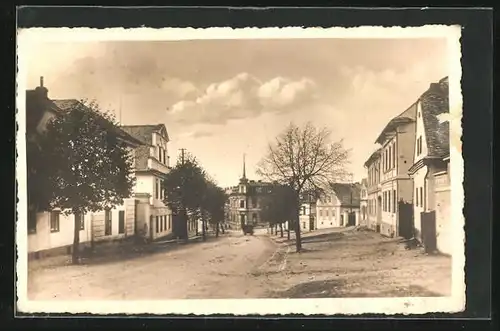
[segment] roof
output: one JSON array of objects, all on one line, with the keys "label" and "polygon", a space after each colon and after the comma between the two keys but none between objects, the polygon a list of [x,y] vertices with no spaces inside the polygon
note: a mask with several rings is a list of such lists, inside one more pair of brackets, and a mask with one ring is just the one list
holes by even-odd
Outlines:
[{"label": "roof", "polygon": [[353,184],[347,183],[332,183],[331,188],[339,200],[342,206],[358,206],[360,203],[360,184],[358,183]]},{"label": "roof", "polygon": [[377,138],[375,142],[379,144],[383,144],[384,140],[385,140],[388,133],[393,131],[397,129],[400,125],[413,122],[415,121],[416,117],[417,101],[408,108],[400,114],[389,121],[389,122]]},{"label": "roof", "polygon": [[378,157],[379,159],[379,157],[381,153],[381,148],[378,149],[372,153],[368,159],[364,164],[365,167],[369,167]]},{"label": "roof", "polygon": [[438,114],[449,113],[449,88],[448,77],[445,77],[437,83],[432,83],[427,91],[423,93],[420,98],[422,114],[428,152],[427,156],[436,157],[444,157],[449,155],[449,121],[440,122]]},{"label": "roof", "polygon": [[164,124],[155,124],[151,125],[131,125],[121,126],[121,129],[137,139],[148,145],[152,145],[152,134],[156,132],[160,133],[162,131],[168,142],[169,139],[168,134],[166,128]]}]

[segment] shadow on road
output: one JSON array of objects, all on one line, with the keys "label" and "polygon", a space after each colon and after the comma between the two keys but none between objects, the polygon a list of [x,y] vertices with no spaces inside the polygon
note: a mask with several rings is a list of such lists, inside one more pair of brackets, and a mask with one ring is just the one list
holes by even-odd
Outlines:
[{"label": "shadow on road", "polygon": [[395,287],[391,289],[387,289],[374,292],[363,292],[363,289],[358,289],[350,290],[352,287],[346,280],[321,280],[319,281],[312,281],[299,284],[283,291],[275,291],[270,295],[274,298],[330,298],[353,297],[438,297],[442,295],[428,290],[418,285],[410,285],[406,287]]},{"label": "shadow on road", "polygon": [[[331,233],[327,233],[315,235],[305,236],[301,238],[302,244],[314,243],[331,242],[344,238],[344,233],[340,232],[333,232]],[[290,240],[293,241],[295,244],[295,240]]]}]

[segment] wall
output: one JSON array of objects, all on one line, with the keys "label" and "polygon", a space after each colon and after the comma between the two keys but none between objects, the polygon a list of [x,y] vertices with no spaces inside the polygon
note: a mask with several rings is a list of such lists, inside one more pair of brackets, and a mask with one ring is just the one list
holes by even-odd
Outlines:
[{"label": "wall", "polygon": [[[123,205],[117,206],[111,210],[111,234],[107,235],[105,233],[105,211],[96,212],[92,214],[93,232],[94,241],[98,242],[99,241],[121,239],[134,234],[135,224],[135,202],[129,201],[134,199],[126,199]],[[124,210],[124,232],[119,234],[119,212]]]},{"label": "wall", "polygon": [[[36,252],[72,245],[74,238],[74,214],[67,215],[60,213],[59,232],[50,232],[50,212],[41,212],[37,214],[37,224],[36,233],[28,234],[28,253]],[[83,230],[80,230],[80,243],[85,243],[90,241],[91,236],[90,231],[91,217],[88,213],[84,218],[85,225]]]},{"label": "wall", "polygon": [[451,232],[452,228],[451,223],[452,225],[450,206],[450,198],[451,192],[447,173],[442,173],[435,176],[436,182],[435,194],[436,210],[436,221],[437,243],[437,247],[440,252],[451,255],[452,251],[452,234]]},{"label": "wall", "polygon": [[[386,236],[390,236],[391,237],[397,233],[397,204],[393,208],[394,202],[394,196],[393,198],[394,191],[398,191],[398,180],[393,180],[383,184],[381,189],[382,203],[381,213],[382,213],[380,228],[380,233]],[[390,198],[388,194],[387,196],[389,200],[388,201],[387,207],[384,211],[384,192],[390,192]]]},{"label": "wall", "polygon": [[397,137],[397,145],[398,155],[397,159],[398,175],[403,177],[408,178],[408,172],[409,168],[413,165],[414,161],[415,145],[415,134],[416,126],[415,122],[414,122],[403,125],[401,125],[398,130],[400,132]]},{"label": "wall", "polygon": [[[417,105],[417,114],[415,126],[415,134],[413,137],[413,157],[412,164],[417,162],[425,157],[428,153],[425,131],[422,114],[421,102],[419,101]],[[422,137],[422,152],[417,156],[417,141],[420,136]]]},{"label": "wall", "polygon": [[420,187],[422,187],[425,193],[425,179],[427,172],[427,167],[425,166],[415,172],[413,176],[413,202],[414,224],[414,230],[416,238],[421,241],[421,217],[420,213],[426,210],[420,201],[420,198],[418,198],[418,206],[417,203],[417,199],[416,194]]},{"label": "wall", "polygon": [[[382,182],[397,176],[397,161],[394,161],[393,160],[394,152],[392,152],[393,146],[397,151],[396,136],[394,136],[386,141],[381,151],[381,157],[380,155],[381,163],[381,180]],[[387,152],[389,156],[386,161],[385,155]],[[397,160],[397,152],[396,154],[396,160]]]},{"label": "wall", "polygon": [[149,174],[136,174],[136,181],[134,191],[136,193],[148,193],[152,195],[154,191],[154,176],[153,176]]}]

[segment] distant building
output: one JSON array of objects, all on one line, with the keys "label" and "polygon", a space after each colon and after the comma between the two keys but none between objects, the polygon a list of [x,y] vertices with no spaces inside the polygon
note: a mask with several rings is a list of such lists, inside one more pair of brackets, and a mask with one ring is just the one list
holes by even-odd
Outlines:
[{"label": "distant building", "polygon": [[360,195],[360,217],[359,224],[364,226],[368,226],[368,185],[367,178],[363,178],[361,182],[360,189],[361,190]]},{"label": "distant building", "polygon": [[449,141],[449,121],[439,121],[439,116],[449,112],[449,91],[447,76],[437,83],[432,83],[427,91],[422,95],[417,103],[416,135],[413,143],[415,152],[412,165],[409,169],[409,173],[414,182],[413,199],[414,221],[414,233],[416,238],[421,241],[424,233],[434,241],[438,250],[444,253],[451,254],[451,233],[450,192],[449,159],[450,154]]},{"label": "distant building", "polygon": [[299,213],[299,220],[302,231],[312,231],[317,228],[316,223],[316,200],[313,194],[306,193],[302,198],[302,202],[301,207]]},{"label": "distant building", "polygon": [[316,229],[350,226],[359,225],[360,200],[360,194],[361,186],[358,182],[353,184],[347,183],[333,183],[330,188],[324,196],[317,200],[316,205]]},{"label": "distant building", "polygon": [[263,224],[264,222],[261,216],[261,211],[263,198],[269,194],[272,184],[258,180],[259,181],[249,180],[246,177],[246,169],[245,160],[243,160],[243,173],[238,185],[227,189],[226,192],[229,196],[228,200],[229,204],[227,207],[227,216],[230,227],[238,230],[243,224]]},{"label": "distant building", "polygon": [[373,152],[370,156],[364,165],[367,170],[368,175],[367,180],[367,195],[368,219],[367,226],[373,230],[380,231],[380,226],[382,218],[382,197],[380,192],[381,166],[381,160],[380,156],[381,152],[380,148]]}]

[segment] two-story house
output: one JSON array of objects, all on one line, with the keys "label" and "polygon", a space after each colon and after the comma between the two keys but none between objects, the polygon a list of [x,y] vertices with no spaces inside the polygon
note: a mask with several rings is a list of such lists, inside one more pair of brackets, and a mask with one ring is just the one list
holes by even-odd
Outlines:
[{"label": "two-story house", "polygon": [[415,237],[422,242],[422,232],[426,229],[422,221],[425,216],[430,217],[429,221],[430,231],[424,232],[433,237],[431,241],[436,243],[437,249],[444,253],[451,253],[450,242],[451,238],[450,231],[450,190],[449,167],[449,122],[440,120],[440,114],[449,113],[449,97],[448,78],[446,77],[436,83],[432,83],[429,88],[419,99],[417,103],[416,134],[413,142],[414,148],[414,157],[409,172],[414,181],[413,200]]},{"label": "two-story house", "polygon": [[[75,224],[79,224],[80,229],[79,240],[82,246],[99,239],[99,234],[93,232],[94,213],[79,215],[67,214],[58,207],[51,210],[41,210],[30,202],[30,196],[33,190],[45,188],[30,184],[30,171],[44,171],[37,168],[36,160],[31,160],[28,152],[27,168],[28,172],[28,258],[34,258],[62,253],[71,253]],[[47,125],[53,118],[82,105],[78,100],[72,99],[56,100],[48,98],[48,89],[44,86],[42,77],[39,85],[35,90],[26,90],[26,135],[28,148],[36,148],[38,137],[44,134]],[[130,229],[128,234],[132,234],[134,229],[121,217],[114,230],[106,239],[127,235],[126,229]],[[117,131],[119,139],[126,143],[131,153],[135,147],[139,146],[140,142],[121,130]],[[131,214],[135,213],[132,208]],[[80,222],[75,222],[78,218]]]},{"label": "two-story house", "polygon": [[156,124],[152,125],[133,125],[121,126],[121,129],[143,143],[135,149],[135,172],[136,182],[134,190],[136,199],[147,204],[141,203],[137,211],[136,220],[137,226],[143,229],[143,234],[153,240],[171,234],[173,229],[172,212],[164,202],[165,196],[162,183],[166,175],[170,170],[168,147],[169,138],[165,124]]},{"label": "two-story house", "polygon": [[358,183],[353,184],[347,183],[332,183],[330,186],[330,190],[326,190],[326,193],[316,201],[316,228],[318,229],[348,226],[353,226],[359,224],[360,200],[360,184]]},{"label": "two-story house", "polygon": [[380,188],[381,172],[381,150],[380,148],[373,152],[363,166],[367,169],[368,178],[367,176],[367,196],[368,213],[367,220],[368,218],[367,226],[375,231],[380,232],[380,227],[382,220],[382,197]]},{"label": "two-story house", "polygon": [[391,237],[401,235],[406,228],[404,225],[402,228],[400,222],[411,222],[411,215],[399,213],[399,203],[411,203],[413,196],[413,184],[412,180],[408,174],[408,170],[412,163],[414,151],[415,123],[417,105],[414,103],[406,110],[389,121],[376,140],[376,143],[380,145],[380,168],[381,212],[380,233]]}]

